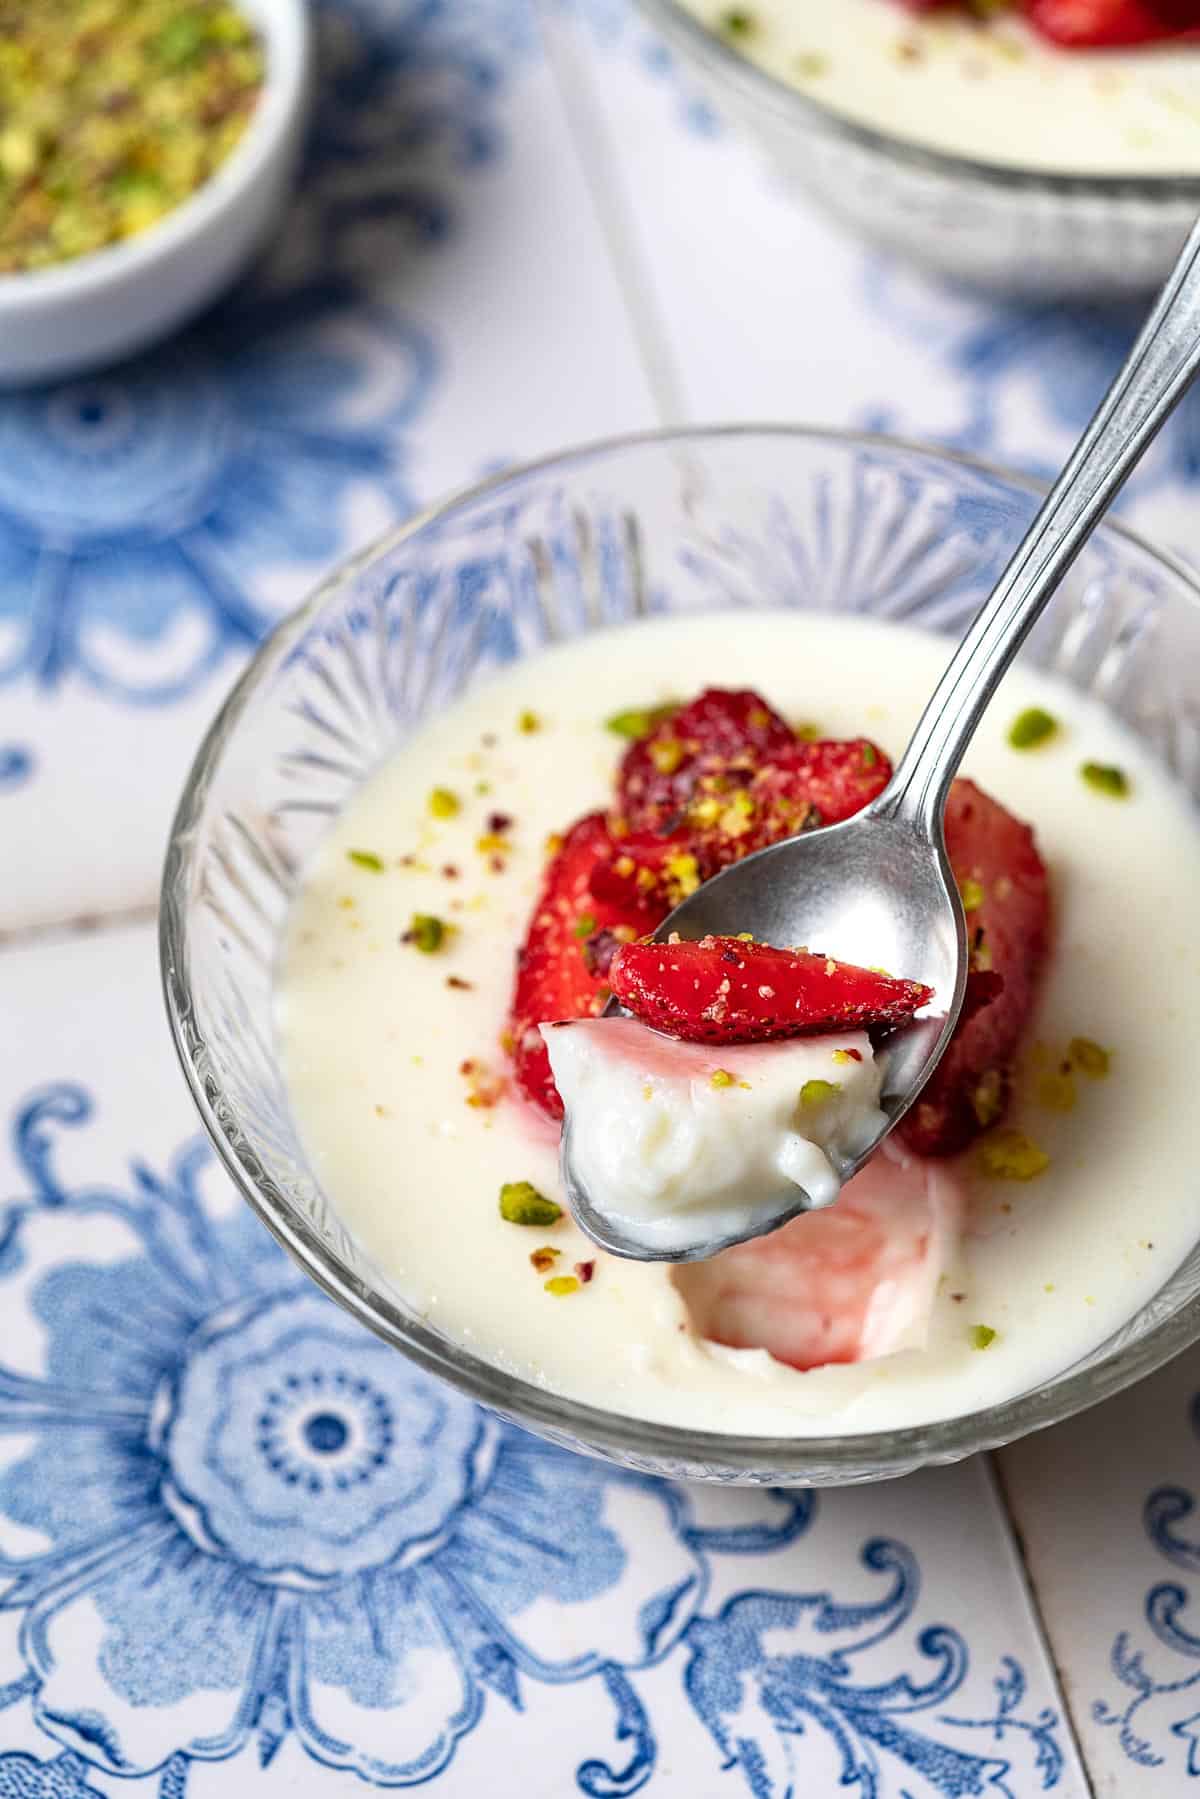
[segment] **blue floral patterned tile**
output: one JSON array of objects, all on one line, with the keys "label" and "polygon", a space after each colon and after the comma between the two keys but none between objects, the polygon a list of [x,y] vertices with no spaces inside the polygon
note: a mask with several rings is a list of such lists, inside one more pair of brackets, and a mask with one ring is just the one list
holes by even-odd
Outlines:
[{"label": "blue floral patterned tile", "polygon": [[[94,377],[0,398],[0,825],[7,851],[0,928],[145,902],[152,897],[172,802],[201,727],[248,651],[333,563],[415,508],[503,460],[583,437],[655,422],[651,398],[556,87],[541,54],[532,0],[321,0],[318,99],[305,169],[273,251],[243,286],[180,338],[133,362]],[[605,344],[603,365],[582,351],[594,340]]]},{"label": "blue floral patterned tile", "polygon": [[1193,1793],[1200,1778],[1200,1538],[1196,1523],[1200,1487],[1200,1357],[1189,1351],[1154,1377],[1095,1411],[1005,1451],[1002,1468],[1014,1513],[1020,1525],[1045,1624],[1098,1793],[1173,1797]]},{"label": "blue floral patterned tile", "polygon": [[220,1174],[197,1130],[160,1021],[152,932],[144,926],[0,953],[0,1015],[23,1019],[22,1041],[0,1043],[0,1799],[80,1799],[97,1791],[177,1799],[426,1786],[449,1795],[726,1795],[776,1799],[849,1791],[861,1799],[1072,1798],[1085,1790],[983,1465],[837,1494],[688,1489],[568,1454],[495,1419],[397,1357],[302,1281]]}]

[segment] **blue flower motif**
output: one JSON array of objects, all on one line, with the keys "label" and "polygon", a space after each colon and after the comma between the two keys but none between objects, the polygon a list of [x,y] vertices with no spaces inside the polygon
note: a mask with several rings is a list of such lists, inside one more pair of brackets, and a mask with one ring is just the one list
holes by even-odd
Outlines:
[{"label": "blue flower motif", "polygon": [[[1057,1786],[1064,1769],[1055,1713],[1045,1708],[1031,1721],[1018,1716],[1027,1691],[1021,1666],[1007,1656],[994,1685],[994,1709],[983,1717],[950,1716],[943,1708],[964,1684],[970,1660],[962,1634],[946,1626],[926,1627],[916,1643],[930,1670],[925,1680],[902,1673],[856,1679],[856,1663],[896,1635],[912,1614],[919,1589],[918,1567],[909,1549],[881,1538],[866,1544],[861,1557],[866,1568],[891,1580],[880,1599],[856,1605],[839,1604],[829,1593],[746,1592],[733,1598],[714,1619],[698,1618],[685,1633],[691,1657],[685,1678],[692,1704],[711,1732],[728,1767],[739,1769],[754,1799],[792,1799],[793,1795],[853,1788],[864,1799],[881,1799],[889,1765],[899,1774],[906,1799],[965,1799],[966,1795],[1003,1794],[1013,1799]],[[996,1746],[992,1754],[974,1746],[984,1736]],[[932,1714],[923,1730],[912,1721],[921,1713]]]},{"label": "blue flower motif", "polygon": [[[1182,1765],[1190,1778],[1200,1777],[1200,1635],[1182,1621],[1193,1600],[1191,1588],[1176,1580],[1157,1583],[1147,1592],[1144,1604],[1145,1620],[1159,1649],[1167,1651],[1169,1659],[1156,1658],[1154,1644],[1138,1647],[1131,1632],[1119,1631],[1110,1654],[1111,1672],[1129,1696],[1123,1703],[1099,1699],[1092,1706],[1094,1720],[1115,1730],[1120,1747],[1132,1763],[1143,1768],[1161,1767],[1172,1761]],[[1150,1541],[1168,1562],[1188,1576],[1200,1572],[1200,1543],[1180,1528],[1198,1509],[1194,1495],[1184,1488],[1169,1486],[1152,1491],[1145,1502],[1143,1521]],[[1194,1434],[1200,1437],[1200,1392],[1190,1402],[1190,1422]]]},{"label": "blue flower motif", "polygon": [[86,1766],[79,1757],[67,1752],[46,1763],[26,1754],[13,1752],[8,1754],[0,1753],[0,1799],[88,1799],[89,1794],[101,1799],[98,1790],[87,1779]]},{"label": "blue flower motif", "polygon": [[0,744],[0,792],[13,789],[28,779],[33,772],[34,760],[32,752],[22,744]]},{"label": "blue flower motif", "polygon": [[[1049,478],[1057,473],[1064,455],[1086,426],[1144,321],[1136,307],[997,303],[909,280],[891,264],[871,262],[866,271],[866,296],[891,326],[924,343],[937,343],[948,374],[963,387],[964,421],[947,439],[952,446],[979,454],[1017,460],[1031,472]],[[1200,402],[1186,399],[1133,479],[1130,490],[1144,495],[1170,485],[1190,485],[1200,478]],[[1032,400],[1042,447],[1032,456],[1024,442],[1013,450],[1011,415],[1027,412]],[[875,428],[898,428],[905,421],[878,410],[869,421]]]},{"label": "blue flower motif", "polygon": [[177,1153],[165,1177],[135,1160],[128,1189],[70,1186],[56,1172],[60,1132],[87,1125],[91,1105],[84,1090],[60,1083],[33,1094],[15,1117],[14,1144],[29,1191],[0,1208],[0,1295],[7,1366],[0,1366],[0,1432],[18,1432],[31,1446],[0,1469],[0,1519],[37,1535],[34,1549],[0,1554],[0,1608],[21,1612],[25,1673],[0,1692],[0,1709],[30,1699],[37,1722],[73,1756],[120,1776],[160,1770],[163,1799],[182,1799],[192,1762],[226,1760],[253,1739],[264,1764],[290,1736],[314,1759],[388,1787],[433,1779],[493,1701],[522,1710],[528,1684],[598,1680],[630,1758],[618,1769],[594,1756],[579,1765],[577,1783],[593,1799],[637,1791],[654,1769],[654,1732],[629,1675],[666,1657],[699,1613],[712,1553],[768,1551],[798,1537],[812,1513],[806,1496],[757,1495],[737,1529],[704,1527],[688,1490],[568,1454],[500,1422],[383,1346],[293,1274],[285,1258],[225,1187],[212,1197],[201,1187],[209,1155],[196,1143]]}]

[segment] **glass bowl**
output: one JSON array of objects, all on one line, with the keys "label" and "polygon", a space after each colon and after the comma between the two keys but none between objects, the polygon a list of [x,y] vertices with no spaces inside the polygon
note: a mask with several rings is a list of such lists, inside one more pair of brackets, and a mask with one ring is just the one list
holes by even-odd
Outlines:
[{"label": "glass bowl", "polygon": [[638,0],[646,19],[674,48],[717,109],[760,146],[787,186],[801,191],[867,239],[937,273],[1011,296],[1111,299],[1147,292],[1164,278],[1200,208],[1200,176],[1182,171],[1176,175],[1063,174],[1001,166],[928,149],[903,138],[849,120],[816,98],[771,75],[691,14],[678,0]]},{"label": "glass bowl", "polygon": [[[1021,1397],[942,1422],[883,1433],[774,1438],[668,1428],[574,1402],[499,1370],[412,1313],[343,1226],[306,1159],[290,1111],[272,1035],[272,982],[285,914],[302,869],[334,818],[382,760],[420,724],[494,669],[548,645],[649,615],[769,608],[866,613],[957,637],[977,607],[1039,502],[1034,484],[965,459],[894,440],[797,429],[733,428],[638,437],[577,450],[492,479],[411,522],[337,572],[256,654],[203,741],[178,809],[166,860],[161,913],[161,958],[171,1027],[191,1090],[213,1141],[242,1192],[301,1267],[336,1300],[399,1351],[508,1418],[561,1444],[672,1477],[771,1484],[839,1484],[891,1477],[1005,1443],[1118,1391],[1200,1337],[1200,1245],[1145,1309],[1084,1360]],[[1022,655],[1095,696],[1151,744],[1195,797],[1200,794],[1200,582],[1184,567],[1112,523],[1093,538]]]}]

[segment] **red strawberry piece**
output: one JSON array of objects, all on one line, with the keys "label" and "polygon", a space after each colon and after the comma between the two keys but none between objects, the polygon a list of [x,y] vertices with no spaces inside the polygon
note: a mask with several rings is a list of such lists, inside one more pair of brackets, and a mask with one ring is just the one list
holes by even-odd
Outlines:
[{"label": "red strawberry piece", "polygon": [[755,691],[711,689],[657,724],[654,729],[631,745],[622,760],[617,783],[617,806],[631,830],[660,827],[685,806],[705,775],[736,776],[748,781],[756,768],[795,740],[790,728]]},{"label": "red strawberry piece", "polygon": [[552,1076],[544,1043],[537,1029],[539,1023],[597,1015],[607,1001],[606,965],[620,936],[641,936],[661,922],[666,912],[643,901],[615,904],[595,892],[594,881],[610,865],[615,848],[602,813],[593,813],[579,820],[567,834],[547,870],[518,959],[508,1026],[516,1081],[524,1095],[552,1118],[561,1119],[563,1110]]},{"label": "red strawberry piece", "polygon": [[736,1044],[850,1029],[893,1026],[905,1022],[932,997],[932,989],[807,952],[781,949],[732,937],[706,937],[697,941],[624,944],[614,956],[608,977],[614,995],[634,1016],[658,1030],[687,1041]]},{"label": "red strawberry piece", "polygon": [[789,743],[747,779],[742,769],[735,779],[724,773],[706,773],[682,811],[674,811],[666,829],[634,831],[621,838],[610,874],[604,875],[613,901],[653,897],[670,909],[722,868],[802,830],[840,821],[856,813],[885,787],[891,775],[891,762],[873,743],[860,739]]},{"label": "red strawberry piece", "polygon": [[954,873],[968,907],[967,925],[973,948],[974,971],[968,983],[967,1004],[945,1056],[900,1130],[906,1142],[921,1155],[955,1155],[1004,1114],[1010,1096],[1013,1059],[1032,1012],[1038,975],[1048,942],[1050,901],[1047,874],[1031,830],[968,780],[957,780],[951,790],[945,816],[947,846]]},{"label": "red strawberry piece", "polygon": [[[878,746],[865,739],[794,742],[759,770],[749,790],[749,797],[761,811],[762,822],[756,834],[768,843],[802,828],[838,823],[854,815],[883,791],[891,777],[892,764]],[[809,813],[803,825],[788,821],[804,809]]]},{"label": "red strawberry piece", "polygon": [[1118,48],[1175,38],[1200,30],[1200,5],[1194,0],[1027,0],[1026,11],[1031,24],[1052,42],[1069,48]]}]

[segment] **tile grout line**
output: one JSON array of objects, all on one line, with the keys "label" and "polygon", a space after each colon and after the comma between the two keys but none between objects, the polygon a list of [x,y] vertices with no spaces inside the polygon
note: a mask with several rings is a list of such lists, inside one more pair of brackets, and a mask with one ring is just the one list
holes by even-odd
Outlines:
[{"label": "tile grout line", "polygon": [[1096,1799],[1097,1791],[1084,1750],[1070,1691],[1039,1599],[1024,1545],[1024,1536],[1017,1519],[997,1455],[988,1452],[980,1457],[984,1467],[984,1477],[991,1490],[1003,1523],[1015,1575],[1023,1593],[1036,1635],[1057,1688],[1065,1731],[1070,1741],[1090,1799]]},{"label": "tile grout line", "polygon": [[671,349],[665,321],[653,296],[617,170],[615,147],[594,96],[588,72],[581,65],[581,54],[568,37],[578,24],[565,15],[562,0],[535,0],[546,57],[565,121],[630,324],[660,423],[675,427],[687,422],[682,385]]},{"label": "tile grout line", "polygon": [[99,936],[110,930],[125,928],[140,924],[154,924],[158,915],[158,904],[156,900],[111,909],[100,913],[82,913],[71,916],[51,918],[0,932],[0,954],[42,946],[48,942],[93,935]]}]

